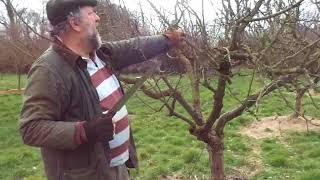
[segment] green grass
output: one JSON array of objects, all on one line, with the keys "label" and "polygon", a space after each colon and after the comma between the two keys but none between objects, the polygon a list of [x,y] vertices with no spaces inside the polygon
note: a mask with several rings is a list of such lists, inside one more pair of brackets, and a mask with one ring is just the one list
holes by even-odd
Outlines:
[{"label": "green grass", "polygon": [[[128,102],[128,108],[139,157],[140,169],[132,171],[132,178],[139,180],[157,179],[158,177],[178,174],[188,179],[195,176],[208,178],[210,174],[208,158],[205,145],[197,140],[188,133],[188,126],[180,120],[167,115],[167,111],[155,112],[149,108],[158,109],[160,104],[139,93]],[[305,134],[301,133],[286,134],[282,139],[252,140],[239,134],[239,129],[251,123],[255,118],[248,113],[227,124],[225,132],[225,167],[227,174],[233,174],[239,169],[250,165],[249,159],[252,155],[254,144],[261,148],[260,158],[264,169],[252,179],[290,179],[305,180],[320,179],[320,135],[316,133]],[[17,131],[17,122],[22,100],[21,96],[12,95],[8,96],[0,96],[0,179],[25,179],[30,180],[45,179],[39,150],[23,145]],[[285,115],[292,112],[282,100],[278,93],[274,93],[262,99],[261,106],[250,109],[258,112],[259,117],[271,116],[276,114]],[[238,98],[242,99],[246,96],[250,78],[237,75],[229,87],[231,92]],[[201,88],[201,97],[203,114],[208,117],[212,104],[212,96],[208,90]],[[0,81],[2,90],[16,88],[16,76],[5,75]],[[320,118],[320,111],[311,105],[311,101],[306,97],[303,102],[306,114]],[[228,90],[224,102],[224,111],[232,109],[238,105],[238,101],[231,97]],[[191,100],[190,88],[187,81],[183,80],[181,89],[187,94],[186,99]],[[261,81],[254,81],[253,88],[253,93],[262,85]],[[293,106],[293,96],[289,93],[285,93]],[[188,116],[178,105],[177,110]]]},{"label": "green grass", "polygon": [[[0,73],[0,91],[5,90],[14,89],[18,89],[18,75],[16,75],[4,74]],[[24,87],[25,85],[26,80],[26,76],[22,75],[24,76],[21,76],[21,87]]]},{"label": "green grass", "polygon": [[320,134],[312,132],[310,133],[294,133],[286,134],[281,141],[278,139],[270,139],[262,141],[260,144],[262,152],[262,158],[266,168],[259,174],[254,179],[295,179],[299,180],[312,179],[319,179],[320,175],[320,149],[318,148],[320,144]]},{"label": "green grass", "polygon": [[0,96],[0,179],[20,179],[30,177],[43,177],[43,171],[39,150],[35,148],[31,148],[24,145],[23,146],[16,127],[22,100],[21,96],[15,95],[8,96]]}]

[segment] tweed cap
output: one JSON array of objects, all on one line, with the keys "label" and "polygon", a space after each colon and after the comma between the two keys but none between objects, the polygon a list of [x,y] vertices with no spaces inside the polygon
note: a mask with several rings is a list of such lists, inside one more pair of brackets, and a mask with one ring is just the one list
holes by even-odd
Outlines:
[{"label": "tweed cap", "polygon": [[91,6],[95,7],[97,4],[97,0],[49,0],[46,5],[46,10],[48,19],[50,22],[52,26],[54,26],[61,22],[65,21],[70,13],[71,12],[76,9],[83,6]]}]

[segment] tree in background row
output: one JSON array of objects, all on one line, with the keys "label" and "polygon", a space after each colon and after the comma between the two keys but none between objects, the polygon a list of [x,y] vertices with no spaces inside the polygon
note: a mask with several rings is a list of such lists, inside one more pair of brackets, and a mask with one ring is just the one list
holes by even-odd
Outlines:
[{"label": "tree in background row", "polygon": [[0,4],[2,4],[5,8],[5,12],[2,13],[2,18],[0,15],[0,23],[2,26],[0,34],[0,40],[1,44],[0,49],[1,53],[0,58],[0,73],[16,73],[18,76],[18,89],[22,88],[21,87],[21,75],[26,73],[32,63],[48,46],[48,41],[36,35],[35,32],[45,36],[46,21],[45,21],[43,16],[37,12],[29,10],[25,8],[21,9],[15,9],[12,4],[11,0],[0,0]]}]

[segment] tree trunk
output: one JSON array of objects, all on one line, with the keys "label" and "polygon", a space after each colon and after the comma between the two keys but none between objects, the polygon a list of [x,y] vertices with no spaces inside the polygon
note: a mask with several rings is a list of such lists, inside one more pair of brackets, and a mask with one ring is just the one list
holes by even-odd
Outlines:
[{"label": "tree trunk", "polygon": [[215,142],[213,143],[213,147],[208,146],[208,150],[211,169],[211,180],[225,180],[224,167],[224,155],[223,153],[224,149],[224,145],[223,138],[222,138],[218,141],[220,142]]},{"label": "tree trunk", "polygon": [[303,96],[307,90],[308,89],[301,89],[297,90],[295,101],[295,111],[292,116],[295,118],[299,117],[302,113],[302,100]]},{"label": "tree trunk", "polygon": [[18,78],[18,89],[20,92],[21,88],[21,73],[19,71]]},{"label": "tree trunk", "polygon": [[21,88],[21,68],[19,64],[18,67],[18,83],[17,88],[20,92]]}]

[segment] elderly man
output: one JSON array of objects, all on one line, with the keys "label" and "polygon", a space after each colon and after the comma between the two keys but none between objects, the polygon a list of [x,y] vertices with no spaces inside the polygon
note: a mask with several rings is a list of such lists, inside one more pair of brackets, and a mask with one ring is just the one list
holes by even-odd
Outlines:
[{"label": "elderly man", "polygon": [[48,18],[53,28],[51,32],[54,42],[51,47],[40,56],[29,71],[24,103],[21,112],[19,127],[24,143],[33,146],[40,147],[46,174],[49,180],[122,180],[129,179],[127,168],[133,168],[137,166],[135,148],[130,129],[127,110],[125,106],[108,118],[102,114],[113,107],[123,95],[121,86],[113,71],[135,63],[143,61],[166,51],[170,48],[180,44],[184,33],[177,31],[168,32],[163,35],[144,37],[109,43],[102,43],[97,30],[99,18],[95,10],[97,0],[49,0],[46,6]]}]

